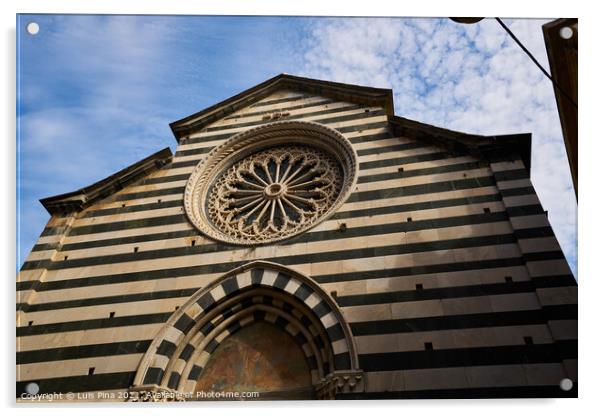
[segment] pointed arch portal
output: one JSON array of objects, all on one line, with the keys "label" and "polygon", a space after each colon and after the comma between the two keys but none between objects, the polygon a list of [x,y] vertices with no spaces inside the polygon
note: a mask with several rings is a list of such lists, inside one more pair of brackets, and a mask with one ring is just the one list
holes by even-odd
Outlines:
[{"label": "pointed arch portal", "polygon": [[[265,391],[266,397],[290,398],[301,398],[293,393],[286,397],[286,392],[303,391],[304,382],[314,389],[310,397],[333,398],[339,393],[364,391],[363,372],[359,369],[357,355],[351,331],[335,301],[311,278],[281,265],[263,261],[255,261],[226,273],[208,286],[199,290],[171,316],[152,342],[140,363],[131,391],[134,400],[199,399],[197,390],[211,385],[211,380],[215,380],[215,362],[219,361],[224,349],[234,350],[233,357],[249,355],[240,346],[252,345],[257,360],[269,360],[274,367],[279,366],[282,374],[273,374],[268,377],[279,377],[273,391]],[[292,360],[288,373],[281,363],[287,360]],[[266,336],[275,340],[272,347],[265,340]],[[304,357],[303,363],[292,357]],[[245,386],[253,385],[247,377]],[[291,386],[284,385],[288,376]],[[233,380],[231,373],[224,378]]]}]

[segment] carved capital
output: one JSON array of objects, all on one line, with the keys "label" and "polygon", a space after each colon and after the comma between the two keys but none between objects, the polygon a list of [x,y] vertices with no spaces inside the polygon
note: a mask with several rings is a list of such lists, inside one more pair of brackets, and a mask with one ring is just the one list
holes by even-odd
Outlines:
[{"label": "carved capital", "polygon": [[347,371],[336,371],[326,376],[316,387],[316,391],[318,399],[327,400],[335,399],[337,394],[354,393],[360,393],[365,391],[365,381],[363,371],[359,370],[349,370]]}]

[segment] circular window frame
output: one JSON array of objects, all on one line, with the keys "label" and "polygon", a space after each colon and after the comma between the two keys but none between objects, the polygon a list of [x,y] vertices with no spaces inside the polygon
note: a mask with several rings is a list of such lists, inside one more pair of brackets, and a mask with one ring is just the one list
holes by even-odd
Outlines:
[{"label": "circular window frame", "polygon": [[[306,121],[278,121],[250,129],[237,134],[212,150],[205,158],[198,163],[188,179],[184,194],[184,205],[186,214],[190,222],[204,235],[214,240],[232,245],[249,246],[267,245],[292,238],[316,226],[331,216],[347,199],[356,184],[359,170],[356,151],[348,139],[336,130],[317,123]],[[241,160],[255,153],[274,147],[290,145],[292,143],[317,148],[331,155],[340,164],[343,174],[342,186],[335,201],[325,213],[315,220],[299,228],[297,232],[260,241],[232,237],[226,234],[214,225],[207,214],[206,209],[210,188],[220,174]]]}]

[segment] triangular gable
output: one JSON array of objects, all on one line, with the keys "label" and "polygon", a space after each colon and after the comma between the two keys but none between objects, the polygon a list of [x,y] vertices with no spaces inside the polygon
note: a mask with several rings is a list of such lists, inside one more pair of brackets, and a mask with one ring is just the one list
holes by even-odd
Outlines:
[{"label": "triangular gable", "polygon": [[[282,91],[297,91],[308,95],[319,96],[366,106],[378,106],[384,109],[393,132],[397,135],[433,143],[451,150],[465,152],[490,161],[519,156],[529,171],[531,155],[531,134],[521,134],[486,136],[458,132],[395,116],[393,112],[392,90],[367,87],[299,77],[286,74],[281,74],[197,113],[174,122],[170,126],[178,142],[192,133],[197,132],[209,125]],[[50,214],[60,214],[81,211],[95,202],[105,198],[122,189],[127,185],[156,170],[171,160],[172,154],[170,148],[166,148],[118,172],[87,187],[68,193],[43,199],[40,201]]]},{"label": "triangular gable", "polygon": [[286,74],[279,75],[199,112],[174,122],[170,126],[178,142],[183,138],[202,129],[206,126],[228,116],[241,109],[249,106],[280,90],[293,90],[313,95],[317,95],[357,104],[383,107],[388,115],[393,115],[393,99],[391,90],[353,85],[293,76]]},{"label": "triangular gable", "polygon": [[178,142],[183,138],[260,101],[279,91],[296,91],[310,95],[326,97],[357,104],[382,107],[396,132],[401,135],[431,142],[453,150],[468,152],[473,155],[491,160],[518,155],[529,171],[531,162],[531,137],[529,133],[521,134],[486,136],[458,132],[395,116],[392,90],[339,83],[283,74],[279,75],[199,112],[174,122],[170,126]]}]

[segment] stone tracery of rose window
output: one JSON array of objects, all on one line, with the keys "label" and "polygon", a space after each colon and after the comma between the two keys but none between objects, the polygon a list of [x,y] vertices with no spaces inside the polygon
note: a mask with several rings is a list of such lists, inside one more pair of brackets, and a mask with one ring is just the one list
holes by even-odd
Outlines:
[{"label": "stone tracery of rose window", "polygon": [[358,171],[357,156],[352,144],[339,132],[317,123],[301,121],[279,121],[241,132],[215,148],[195,167],[188,180],[184,195],[184,206],[188,219],[200,231],[210,238],[229,244],[252,245],[273,243],[292,237],[308,230],[327,218],[343,204],[356,184]]},{"label": "stone tracery of rose window", "polygon": [[210,220],[223,232],[233,238],[260,241],[283,237],[297,233],[302,228],[320,218],[334,204],[342,185],[342,172],[337,162],[322,151],[305,146],[284,146],[270,149],[251,155],[238,162],[219,177],[210,191],[207,206]]}]

